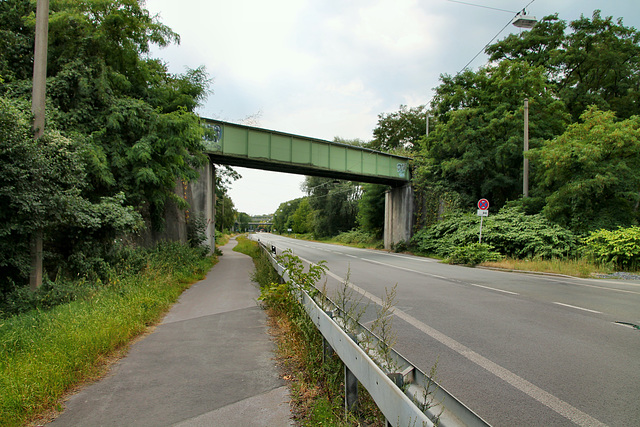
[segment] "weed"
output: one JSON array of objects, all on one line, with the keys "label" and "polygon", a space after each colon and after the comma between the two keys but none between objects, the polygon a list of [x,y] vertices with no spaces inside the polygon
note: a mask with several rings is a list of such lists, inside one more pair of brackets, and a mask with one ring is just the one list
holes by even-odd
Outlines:
[{"label": "weed", "polygon": [[393,329],[393,310],[396,302],[397,288],[397,284],[390,289],[385,288],[385,296],[382,300],[382,305],[376,309],[376,318],[373,322],[371,328],[373,333],[379,337],[377,352],[387,372],[394,372],[398,369],[391,355],[391,350],[396,342],[396,335]]},{"label": "weed", "polygon": [[[442,405],[443,402],[437,402],[433,397],[438,389],[438,385],[436,381],[437,366],[439,358],[437,358],[435,363],[431,368],[425,384],[423,384],[423,394],[418,402],[419,408],[425,413],[434,407]],[[444,411],[444,407],[443,406],[439,414],[432,419],[435,426],[439,425],[440,417]]]},{"label": "weed", "polygon": [[[365,313],[370,303],[364,303],[365,298],[361,293],[358,298],[354,298],[355,292],[349,285],[351,272],[350,271],[350,266],[347,271],[346,276],[340,287],[336,291],[335,303],[342,315],[343,327],[347,332],[357,333],[361,318]],[[326,296],[326,291],[322,294]]]}]

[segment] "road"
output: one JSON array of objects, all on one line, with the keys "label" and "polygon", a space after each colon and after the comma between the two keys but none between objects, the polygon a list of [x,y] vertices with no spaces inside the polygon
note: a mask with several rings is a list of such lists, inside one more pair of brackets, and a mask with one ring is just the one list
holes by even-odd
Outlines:
[{"label": "road", "polygon": [[356,292],[368,292],[380,297],[397,283],[395,330],[397,351],[426,372],[437,362],[437,379],[442,386],[491,424],[497,426],[531,425],[640,426],[640,331],[624,324],[640,324],[640,281],[597,280],[515,273],[447,265],[432,259],[290,239],[261,232],[254,237],[273,244],[280,251],[288,248],[305,261],[316,262],[326,259],[329,269],[327,285],[330,297],[349,274],[349,286]]}]

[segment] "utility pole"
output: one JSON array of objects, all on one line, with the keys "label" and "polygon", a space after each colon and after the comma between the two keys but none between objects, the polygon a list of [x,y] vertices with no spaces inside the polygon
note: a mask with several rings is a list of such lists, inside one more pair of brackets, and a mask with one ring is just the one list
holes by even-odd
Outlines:
[{"label": "utility pole", "polygon": [[[32,98],[32,112],[34,116],[33,126],[35,133],[33,138],[38,139],[44,134],[45,118],[46,71],[47,67],[48,29],[49,0],[37,0],[34,57]],[[30,287],[33,291],[40,287],[42,283],[43,269],[42,263],[43,259],[42,255],[43,247],[43,233],[41,229],[32,234],[31,245],[31,262]]]},{"label": "utility pole", "polygon": [[529,183],[529,161],[526,155],[528,151],[529,147],[529,122],[528,118],[529,110],[528,99],[524,98],[524,145],[523,152],[524,156],[523,177],[523,197],[528,197]]}]

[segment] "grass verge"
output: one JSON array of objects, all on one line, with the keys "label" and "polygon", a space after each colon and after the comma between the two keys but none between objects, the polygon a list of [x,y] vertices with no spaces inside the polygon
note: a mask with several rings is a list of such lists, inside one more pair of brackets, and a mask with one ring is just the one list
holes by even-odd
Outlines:
[{"label": "grass verge", "polygon": [[122,348],[151,325],[155,324],[190,284],[203,278],[206,273],[215,263],[214,257],[202,257],[202,251],[177,244],[164,244],[148,252],[146,268],[136,274],[121,273],[112,281],[83,299],[58,306],[46,311],[35,310],[8,318],[0,321],[0,426],[16,426],[23,425],[43,411],[59,405],[59,399],[76,384],[96,375],[103,360],[110,354]]},{"label": "grass verge", "polygon": [[585,259],[569,260],[556,259],[544,260],[527,260],[505,259],[505,260],[493,262],[485,262],[479,265],[487,267],[511,270],[547,273],[552,273],[585,278],[592,277],[597,274],[608,274],[613,271],[609,268],[595,264]]},{"label": "grass verge", "polygon": [[256,243],[239,235],[237,246],[233,249],[253,257],[256,269],[252,278],[260,284],[262,292],[264,304],[269,320],[272,335],[277,345],[277,359],[281,369],[282,376],[288,383],[292,398],[292,411],[297,422],[303,426],[385,426],[384,418],[364,388],[359,389],[358,409],[356,413],[345,415],[344,408],[344,390],[343,365],[337,356],[323,360],[322,351],[322,336],[308,317],[300,304],[287,292],[282,292],[287,286],[279,284],[277,275]]}]

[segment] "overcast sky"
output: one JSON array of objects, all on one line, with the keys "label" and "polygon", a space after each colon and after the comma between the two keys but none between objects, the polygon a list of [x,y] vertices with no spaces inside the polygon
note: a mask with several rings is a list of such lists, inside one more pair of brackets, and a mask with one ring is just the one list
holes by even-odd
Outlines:
[{"label": "overcast sky", "polygon": [[[153,50],[152,55],[165,61],[172,73],[183,73],[186,69],[204,66],[213,80],[212,93],[198,112],[202,116],[328,140],[337,137],[370,141],[380,113],[396,112],[402,104],[413,107],[429,103],[441,74],[457,74],[530,0],[467,0],[463,1],[512,12],[472,6],[445,0],[146,0],[147,9],[181,36],[181,45]],[[237,168],[244,178],[233,183],[230,194],[237,210],[251,214],[273,213],[282,202],[304,195],[300,189],[303,176]],[[570,21],[584,15],[590,17],[595,9],[601,9],[603,16],[622,17],[624,25],[640,28],[640,0],[535,0],[527,9],[528,14],[541,18],[557,12],[560,18]],[[475,69],[486,64],[486,56],[482,54],[468,66]],[[509,24],[498,39],[521,30]]]}]

